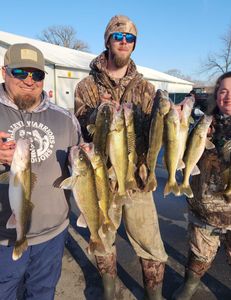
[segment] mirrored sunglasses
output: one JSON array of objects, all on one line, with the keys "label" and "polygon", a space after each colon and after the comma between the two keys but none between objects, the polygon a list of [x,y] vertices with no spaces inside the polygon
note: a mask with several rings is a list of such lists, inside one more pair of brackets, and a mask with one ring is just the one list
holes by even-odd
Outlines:
[{"label": "mirrored sunglasses", "polygon": [[127,43],[131,43],[135,42],[136,38],[136,36],[130,33],[115,32],[111,35],[114,40],[118,41],[122,41],[123,39],[124,36],[125,38]]},{"label": "mirrored sunglasses", "polygon": [[21,80],[25,80],[28,76],[32,78],[33,80],[37,82],[42,81],[45,77],[45,72],[41,71],[43,70],[38,70],[30,72],[23,69],[15,68],[10,68],[6,67],[6,70],[8,75],[12,75],[13,77]]}]

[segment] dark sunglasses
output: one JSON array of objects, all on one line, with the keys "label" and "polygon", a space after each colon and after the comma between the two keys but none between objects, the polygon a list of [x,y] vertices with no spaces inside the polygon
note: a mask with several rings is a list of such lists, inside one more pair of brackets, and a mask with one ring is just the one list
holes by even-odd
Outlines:
[{"label": "dark sunglasses", "polygon": [[115,32],[111,35],[114,40],[118,41],[122,41],[123,39],[124,36],[125,38],[127,43],[130,43],[135,42],[136,38],[136,36],[130,33]]},{"label": "dark sunglasses", "polygon": [[42,81],[45,77],[45,72],[38,70],[30,72],[22,69],[16,68],[10,68],[6,67],[6,71],[8,75],[11,75],[15,78],[22,80],[24,80],[29,76],[35,81],[37,82]]}]

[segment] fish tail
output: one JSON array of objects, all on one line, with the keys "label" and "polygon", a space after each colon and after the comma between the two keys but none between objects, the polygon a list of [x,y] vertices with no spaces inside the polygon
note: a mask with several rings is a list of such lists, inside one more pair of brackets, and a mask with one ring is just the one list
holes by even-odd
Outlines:
[{"label": "fish tail", "polygon": [[134,176],[133,176],[129,178],[126,183],[126,189],[129,190],[136,190],[137,188],[136,180],[135,180]]},{"label": "fish tail", "polygon": [[144,163],[140,166],[139,171],[139,175],[143,183],[145,184],[146,181],[148,176],[148,170],[145,164]]},{"label": "fish tail", "polygon": [[147,192],[151,191],[155,191],[157,187],[157,182],[156,177],[154,173],[150,173],[149,177],[148,178],[147,184],[145,186],[144,191]]},{"label": "fish tail", "polygon": [[226,192],[225,190],[224,197],[227,203],[231,203],[231,194]]},{"label": "fish tail", "polygon": [[102,231],[105,236],[107,235],[105,234],[109,231],[114,232],[116,231],[116,227],[115,226],[111,220],[109,220],[105,222],[102,226]]},{"label": "fish tail", "polygon": [[94,240],[90,239],[89,245],[87,249],[89,255],[93,254],[96,250],[101,253],[105,253],[105,248],[101,239],[99,237],[98,239],[93,241]]},{"label": "fish tail", "polygon": [[23,252],[27,250],[28,246],[28,243],[26,237],[19,241],[16,241],[13,252],[12,256],[13,260],[17,260],[22,256]]},{"label": "fish tail", "polygon": [[180,187],[180,193],[181,195],[184,194],[189,198],[193,198],[193,196],[194,196],[191,188],[189,184],[187,185],[182,184]]},{"label": "fish tail", "polygon": [[179,196],[180,194],[180,190],[178,185],[177,182],[170,183],[169,181],[168,181],[165,186],[164,191],[164,197],[172,192],[174,195]]},{"label": "fish tail", "polygon": [[119,185],[118,191],[118,195],[120,196],[124,196],[128,193],[126,193],[126,189],[123,185],[122,187],[120,186]]}]

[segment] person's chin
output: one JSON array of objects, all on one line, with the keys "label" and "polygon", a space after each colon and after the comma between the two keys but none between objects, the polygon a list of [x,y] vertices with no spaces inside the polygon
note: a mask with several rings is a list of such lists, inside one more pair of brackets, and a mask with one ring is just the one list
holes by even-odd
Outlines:
[{"label": "person's chin", "polygon": [[224,111],[224,114],[227,115],[231,116],[231,109],[228,109]]}]

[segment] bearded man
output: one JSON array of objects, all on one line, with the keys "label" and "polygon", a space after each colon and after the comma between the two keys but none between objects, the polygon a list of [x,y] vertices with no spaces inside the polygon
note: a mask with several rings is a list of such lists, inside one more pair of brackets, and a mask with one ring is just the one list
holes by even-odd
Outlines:
[{"label": "bearded man", "polygon": [[[120,15],[113,16],[107,26],[105,31],[104,38],[106,50],[93,60],[90,65],[91,70],[90,75],[77,84],[75,95],[75,113],[79,120],[84,138],[86,142],[90,142],[92,139],[87,130],[87,125],[95,123],[97,109],[102,102],[107,102],[115,105],[119,105],[126,102],[131,103],[133,107],[135,127],[135,144],[137,157],[136,170],[140,170],[145,163],[148,147],[148,134],[149,130],[151,113],[155,94],[155,87],[150,83],[142,78],[144,77],[137,72],[135,63],[130,57],[136,45],[137,39],[137,30],[135,25],[128,17]],[[116,227],[118,228],[120,224],[121,218],[123,218],[126,232],[130,242],[141,262],[145,292],[145,299],[162,299],[162,287],[165,265],[167,257],[160,234],[157,214],[153,198],[152,192],[144,192],[140,172],[136,172],[136,179],[139,190],[133,190],[129,204],[125,201],[120,210],[116,207],[113,215],[117,215],[117,222]],[[115,247],[113,244],[111,248],[107,253],[94,253],[96,258],[98,269],[102,277],[105,300],[114,299],[115,295],[116,261],[116,252]]]}]

